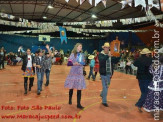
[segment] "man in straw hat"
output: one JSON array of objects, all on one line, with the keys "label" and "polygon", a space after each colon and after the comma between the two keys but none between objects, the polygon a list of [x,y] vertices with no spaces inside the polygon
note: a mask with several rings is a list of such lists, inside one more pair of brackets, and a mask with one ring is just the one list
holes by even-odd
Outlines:
[{"label": "man in straw hat", "polygon": [[90,55],[88,58],[90,61],[90,65],[89,63],[90,69],[89,75],[87,79],[89,80],[92,75],[93,81],[95,81],[95,75],[93,73],[93,69],[95,65],[94,55]]},{"label": "man in straw hat", "polygon": [[102,97],[102,104],[106,107],[108,107],[107,101],[108,85],[109,83],[110,85],[110,78],[112,77],[113,73],[113,64],[115,64],[119,62],[120,58],[119,56],[119,58],[113,57],[112,56],[109,50],[110,46],[108,42],[107,41],[104,45],[103,47],[102,45],[103,51],[99,53],[99,62],[100,68],[99,70],[102,81],[102,86],[103,88],[100,96]]},{"label": "man in straw hat", "polygon": [[141,112],[143,111],[141,109],[142,107],[145,102],[146,97],[148,92],[148,86],[149,84],[152,80],[152,76],[149,71],[149,68],[152,63],[152,58],[150,57],[151,53],[151,52],[148,48],[144,48],[140,53],[141,54],[141,58],[140,56],[134,63],[134,66],[138,67],[137,75],[136,77],[138,80],[141,93],[140,100],[139,98],[138,102],[134,105],[138,107],[140,113]]}]

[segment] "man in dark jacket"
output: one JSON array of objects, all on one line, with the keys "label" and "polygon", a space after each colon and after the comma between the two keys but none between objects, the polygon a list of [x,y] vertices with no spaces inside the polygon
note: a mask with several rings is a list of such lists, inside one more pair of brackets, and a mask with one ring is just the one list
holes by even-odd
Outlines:
[{"label": "man in dark jacket", "polygon": [[31,50],[29,49],[27,49],[27,55],[26,55],[22,57],[23,59],[23,64],[21,69],[23,70],[24,74],[23,73],[24,79],[24,85],[25,93],[23,94],[27,94],[27,89],[28,83],[27,82],[29,77],[30,82],[29,85],[29,91],[31,91],[31,87],[33,86],[34,78],[34,71],[35,71],[33,66],[34,60],[34,58],[31,54]]},{"label": "man in dark jacket", "polygon": [[141,56],[142,57],[140,57],[135,61],[133,65],[137,67],[138,67],[137,75],[138,83],[139,81],[139,86],[141,91],[141,95],[139,100],[138,101],[135,105],[135,107],[136,105],[141,113],[142,111],[141,109],[142,107],[145,102],[146,97],[148,92],[148,86],[149,84],[152,80],[152,76],[149,71],[149,67],[152,63],[152,58],[150,57],[151,51],[149,49],[145,48],[140,52]]},{"label": "man in dark jacket", "polygon": [[107,100],[108,85],[110,84],[110,80],[113,74],[114,69],[113,68],[113,64],[119,63],[117,62],[120,60],[120,56],[119,58],[113,57],[111,55],[109,51],[109,47],[110,47],[109,43],[105,43],[103,47],[101,48],[105,49],[99,54],[98,59],[99,57],[99,62],[100,68],[99,70],[102,81],[102,85],[103,89],[100,96],[102,97],[102,104],[106,107],[108,107]]}]

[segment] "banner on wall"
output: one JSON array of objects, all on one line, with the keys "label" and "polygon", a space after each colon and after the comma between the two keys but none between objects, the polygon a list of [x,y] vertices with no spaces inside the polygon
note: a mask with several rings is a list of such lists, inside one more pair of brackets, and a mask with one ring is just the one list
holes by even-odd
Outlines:
[{"label": "banner on wall", "polygon": [[66,29],[60,26],[59,27],[60,34],[61,44],[63,44],[64,40],[67,45],[67,40]]},{"label": "banner on wall", "polygon": [[39,35],[39,41],[50,42],[50,35]]}]

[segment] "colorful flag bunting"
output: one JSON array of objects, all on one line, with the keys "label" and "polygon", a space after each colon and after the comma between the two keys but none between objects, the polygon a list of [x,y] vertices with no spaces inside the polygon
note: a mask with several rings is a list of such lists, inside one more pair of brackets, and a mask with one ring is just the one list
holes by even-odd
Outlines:
[{"label": "colorful flag bunting", "polygon": [[106,8],[106,4],[107,0],[102,0],[102,2]]},{"label": "colorful flag bunting", "polygon": [[95,5],[96,7],[98,3],[102,1],[103,0],[95,0]]},{"label": "colorful flag bunting", "polygon": [[80,5],[84,2],[86,1],[84,0],[80,0]]},{"label": "colorful flag bunting", "polygon": [[91,5],[92,5],[93,0],[88,0]]}]

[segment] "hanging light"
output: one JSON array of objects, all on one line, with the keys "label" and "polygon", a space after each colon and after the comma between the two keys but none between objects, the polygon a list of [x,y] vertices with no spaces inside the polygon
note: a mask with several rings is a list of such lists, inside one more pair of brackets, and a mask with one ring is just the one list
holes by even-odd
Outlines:
[{"label": "hanging light", "polygon": [[52,5],[48,5],[49,10],[50,9],[54,8]]},{"label": "hanging light", "polygon": [[97,16],[93,14],[92,17],[93,18],[97,18]]},{"label": "hanging light", "polygon": [[43,16],[43,19],[47,19],[47,17],[45,16]]}]

